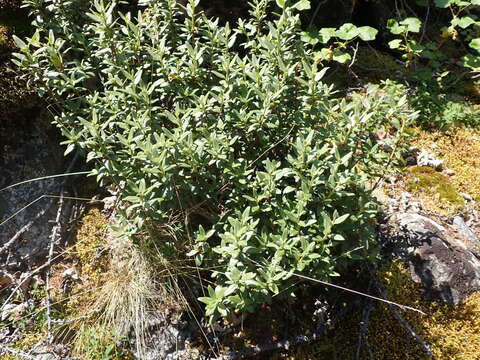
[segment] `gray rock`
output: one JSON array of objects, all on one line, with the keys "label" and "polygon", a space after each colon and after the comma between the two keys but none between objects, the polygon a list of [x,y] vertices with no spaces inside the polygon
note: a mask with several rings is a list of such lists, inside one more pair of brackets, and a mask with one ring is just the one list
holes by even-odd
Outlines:
[{"label": "gray rock", "polygon": [[424,150],[422,150],[418,156],[417,159],[417,164],[420,166],[426,166],[431,167],[437,170],[439,170],[442,168],[443,164],[444,161],[439,159],[435,158],[435,156],[431,154]]},{"label": "gray rock", "polygon": [[[478,248],[472,244],[472,238],[465,228],[459,231],[440,219],[434,219],[415,213],[398,212],[390,216],[389,227],[395,229],[393,237],[393,251],[395,255],[409,262],[411,275],[414,281],[420,282],[425,292],[425,298],[436,301],[457,304],[473,293],[480,290],[480,253]],[[461,223],[457,219],[457,224]]]},{"label": "gray rock", "polygon": [[460,233],[461,233],[464,238],[474,245],[480,248],[480,242],[475,234],[460,216],[455,216],[453,220],[453,227]]},{"label": "gray rock", "polygon": [[[3,141],[0,150],[0,169],[2,173],[0,179],[0,212],[0,222],[4,222],[0,227],[0,268],[13,272],[30,268],[45,260],[56,216],[58,199],[50,198],[44,195],[59,195],[64,179],[48,179],[31,182],[7,189],[2,189],[19,182],[39,177],[61,173],[65,170],[63,151],[59,144],[59,138],[53,126],[48,123],[49,119],[40,112],[28,114],[32,117],[25,120],[25,124],[7,129],[13,136]],[[69,218],[68,210],[71,206],[66,200],[61,220],[65,223]]]}]

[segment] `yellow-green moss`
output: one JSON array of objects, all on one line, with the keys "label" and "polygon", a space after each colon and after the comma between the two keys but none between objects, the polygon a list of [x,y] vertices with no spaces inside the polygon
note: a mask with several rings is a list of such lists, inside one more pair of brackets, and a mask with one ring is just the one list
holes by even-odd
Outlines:
[{"label": "yellow-green moss", "polygon": [[[109,272],[111,256],[107,246],[109,241],[108,232],[108,219],[98,208],[92,208],[85,215],[77,232],[74,246],[70,249],[69,254],[77,263],[77,270],[80,275],[81,283],[72,290],[72,294],[65,306],[68,317],[76,318],[94,310],[98,294],[104,285],[111,281],[112,272]],[[118,343],[118,338],[112,330],[102,325],[98,320],[98,314],[90,318],[86,317],[81,321],[72,323],[69,332],[75,332],[74,352],[79,358],[87,360],[106,359],[111,360],[132,359],[132,354]]]},{"label": "yellow-green moss", "polygon": [[423,202],[433,210],[440,212],[449,212],[453,213],[464,207],[464,200],[455,187],[450,181],[449,177],[438,172],[433,168],[425,166],[415,166],[406,169],[406,181],[407,189],[422,198]]},{"label": "yellow-green moss", "polygon": [[415,141],[416,145],[433,153],[437,156],[445,160],[445,166],[456,173],[449,177],[451,183],[457,190],[471,195],[475,200],[480,201],[480,129],[462,128],[456,129],[451,129],[447,132],[430,132],[420,131]]},{"label": "yellow-green moss", "polygon": [[[480,360],[480,293],[472,295],[463,303],[455,307],[426,301],[422,298],[422,291],[419,285],[412,281],[408,270],[399,260],[384,265],[379,274],[387,289],[388,299],[426,312],[427,316],[411,311],[401,311],[403,317],[408,322],[430,347],[434,360]],[[406,359],[415,360],[422,360],[428,358],[416,340],[406,332],[404,327],[399,323],[389,306],[383,303],[375,302],[375,307],[369,319],[367,331],[365,335],[368,345],[363,340],[359,359],[400,360]],[[356,354],[358,343],[358,334],[362,313],[359,311],[348,316],[321,339],[313,343],[298,347],[281,356],[277,355],[268,359],[308,360],[325,359],[351,359]]]},{"label": "yellow-green moss", "polygon": [[10,43],[8,35],[8,30],[5,26],[1,26],[0,24],[0,52],[6,49],[10,46]]},{"label": "yellow-green moss", "polygon": [[[456,307],[423,301],[420,286],[412,281],[408,270],[400,262],[392,262],[383,268],[381,274],[387,286],[389,299],[421,310],[427,314],[426,316],[410,311],[402,312],[405,319],[424,339],[431,348],[435,359],[442,360],[475,360],[480,358],[480,297],[480,293],[473,295],[462,304]],[[398,322],[388,306],[380,305],[372,318],[368,333],[368,339],[377,359],[426,359],[425,354],[416,341],[406,333],[404,328]]]}]

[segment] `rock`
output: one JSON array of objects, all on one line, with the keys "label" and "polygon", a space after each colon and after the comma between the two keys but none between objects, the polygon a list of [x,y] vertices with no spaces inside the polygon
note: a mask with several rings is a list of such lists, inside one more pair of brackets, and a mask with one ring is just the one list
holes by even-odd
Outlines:
[{"label": "rock", "polygon": [[473,197],[472,196],[468,194],[463,192],[459,192],[459,196],[460,194],[465,200],[469,201],[473,201]]},{"label": "rock", "polygon": [[410,166],[416,165],[417,164],[417,160],[415,156],[410,155],[403,158],[405,159],[407,165]]},{"label": "rock", "polygon": [[[10,220],[2,225],[0,231],[0,267],[12,272],[19,271],[34,267],[43,262],[48,254],[50,238],[56,218],[58,199],[44,196],[49,194],[58,195],[66,179],[60,178],[33,181],[1,191],[0,206],[0,212],[2,220],[12,215]],[[66,165],[64,163],[62,147],[58,143],[60,138],[57,130],[50,123],[46,112],[37,109],[26,113],[24,118],[19,118],[8,124],[0,124],[0,129],[12,136],[0,142],[0,168],[2,172],[0,179],[0,188],[4,188],[22,181],[65,172]],[[65,200],[61,220],[65,224],[69,219],[72,202]]]},{"label": "rock", "polygon": [[419,154],[417,158],[417,164],[420,166],[426,166],[431,167],[437,170],[441,169],[443,164],[443,160],[437,159],[431,154],[424,150],[422,150]]},{"label": "rock", "polygon": [[[480,251],[472,243],[472,239],[465,229],[458,231],[454,227],[439,219],[434,219],[415,213],[399,212],[393,214],[390,218],[388,228],[395,229],[389,236],[393,246],[392,250],[394,254],[410,264],[410,270],[413,280],[419,282],[424,290],[426,298],[435,301],[457,304],[473,293],[480,290]],[[457,219],[456,223],[461,227],[461,222]]]},{"label": "rock", "polygon": [[146,343],[146,350],[144,354],[135,354],[136,358],[144,360],[164,359],[189,360],[194,359],[193,355],[187,356],[191,351],[184,346],[189,343],[194,334],[199,329],[194,320],[189,319],[188,314],[183,311],[164,312],[156,311],[150,313],[150,317],[147,322],[149,336]]},{"label": "rock", "polygon": [[8,320],[6,319],[18,318],[23,314],[24,314],[27,309],[34,305],[34,304],[33,300],[28,300],[28,301],[18,304],[11,303],[4,306],[2,311],[0,315],[0,320],[3,321]]},{"label": "rock", "polygon": [[452,224],[455,229],[464,236],[464,238],[471,242],[474,245],[479,247],[480,250],[480,242],[475,234],[460,216],[455,216],[453,220],[453,224]]},{"label": "rock", "polygon": [[442,171],[442,175],[443,174],[447,176],[452,176],[456,174],[456,172],[454,170],[450,169],[446,169]]},{"label": "rock", "polygon": [[419,151],[420,151],[418,147],[414,146],[411,146],[403,155],[403,157],[406,162],[407,165],[410,166],[417,165],[417,158]]}]

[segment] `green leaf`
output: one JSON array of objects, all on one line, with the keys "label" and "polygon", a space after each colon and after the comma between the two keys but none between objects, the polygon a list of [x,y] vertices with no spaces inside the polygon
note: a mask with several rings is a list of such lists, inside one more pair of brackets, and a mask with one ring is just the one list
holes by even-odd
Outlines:
[{"label": "green leaf", "polygon": [[276,0],[277,5],[281,8],[283,9],[285,6],[286,0]]},{"label": "green leaf", "polygon": [[351,60],[351,55],[348,53],[338,52],[334,52],[333,59],[333,60],[343,64]]},{"label": "green leaf", "polygon": [[22,49],[26,49],[27,48],[27,44],[22,40],[14,34],[13,35],[12,37],[14,41],[18,48]]},{"label": "green leaf", "polygon": [[297,2],[293,7],[301,11],[304,10],[310,9],[311,8],[310,1],[308,0],[301,0]]},{"label": "green leaf", "polygon": [[453,1],[454,0],[434,0],[435,5],[440,8],[446,8],[450,6]]},{"label": "green leaf", "polygon": [[475,23],[475,20],[468,16],[464,16],[466,17],[461,17],[459,18],[457,17],[453,19],[451,23],[452,25],[462,27],[460,28],[464,29]]},{"label": "green leaf", "polygon": [[480,56],[471,54],[468,54],[462,57],[463,64],[464,66],[475,70],[476,69],[480,69]]},{"label": "green leaf", "polygon": [[389,42],[388,43],[389,47],[392,49],[398,49],[400,46],[402,42],[402,40],[400,39],[396,39],[394,40],[393,40]]},{"label": "green leaf", "polygon": [[350,40],[354,38],[358,35],[358,29],[354,24],[350,23],[344,23],[335,33],[335,35],[339,38],[346,41]]},{"label": "green leaf", "polygon": [[346,213],[348,214],[345,214],[339,217],[334,220],[333,224],[336,224],[334,225],[340,224],[346,220],[350,215],[350,214]]},{"label": "green leaf", "polygon": [[401,26],[395,19],[389,19],[387,22],[387,28],[392,34],[397,35],[401,34],[407,31],[407,29],[405,26]]},{"label": "green leaf", "polygon": [[417,33],[420,31],[422,23],[418,18],[412,17],[410,17],[405,19],[400,22],[401,25],[407,26],[407,31]]},{"label": "green leaf", "polygon": [[368,26],[363,26],[358,28],[358,34],[360,38],[364,41],[371,41],[375,39],[378,32],[378,30],[372,27]]},{"label": "green leaf", "polygon": [[474,5],[479,6],[480,4],[480,0],[471,0],[471,4]]},{"label": "green leaf", "polygon": [[336,36],[336,29],[334,28],[321,28],[319,32],[318,33],[320,36],[320,41],[325,44],[326,43],[331,39],[331,38]]},{"label": "green leaf", "polygon": [[477,39],[473,39],[469,44],[470,47],[478,51],[479,53],[480,51],[480,38],[475,38]]}]

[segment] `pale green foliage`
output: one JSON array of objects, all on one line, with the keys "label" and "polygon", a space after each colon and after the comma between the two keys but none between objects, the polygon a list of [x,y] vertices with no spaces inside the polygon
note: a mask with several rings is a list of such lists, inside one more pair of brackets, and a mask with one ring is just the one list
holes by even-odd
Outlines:
[{"label": "pale green foliage", "polygon": [[[123,232],[132,236],[146,229],[154,238],[156,226],[179,218],[176,228],[181,230],[176,237],[159,239],[181,254],[187,253],[202,267],[213,270],[214,285],[203,299],[209,316],[228,316],[231,311],[251,311],[259,304],[282,292],[292,293],[295,272],[323,279],[333,276],[341,265],[371,256],[376,207],[364,187],[385,172],[390,155],[382,149],[393,149],[409,116],[405,111],[406,97],[393,101],[378,91],[349,99],[333,99],[330,88],[321,81],[326,71],[316,62],[313,48],[302,41],[297,10],[306,7],[306,1],[296,3],[277,1],[283,8],[270,22],[266,20],[269,0],[253,0],[250,20],[240,20],[234,30],[195,12],[196,1],[190,1],[182,13],[174,0],[144,1],[145,9],[137,14],[119,14],[115,2],[95,1],[88,12],[83,11],[87,3],[63,2],[61,6],[54,1],[46,0],[37,20],[37,33],[25,44],[19,43],[18,62],[36,77],[40,89],[49,96],[60,112],[54,119],[67,139],[68,151],[76,146],[84,151],[98,179],[116,185],[125,204]],[[384,145],[378,145],[374,134],[378,131],[391,132]],[[375,34],[359,30],[354,35],[371,39]],[[347,29],[343,26],[336,35],[341,38]]]},{"label": "pale green foliage", "polygon": [[379,31],[369,26],[364,26],[358,27],[350,23],[346,23],[337,29],[333,28],[322,28],[319,30],[311,26],[307,31],[303,32],[301,39],[305,42],[311,45],[315,45],[319,43],[327,46],[320,49],[314,52],[315,59],[321,61],[335,61],[343,64],[352,60],[352,57],[347,50],[349,44],[355,40],[360,39],[364,41],[373,41]]},{"label": "pale green foliage", "polygon": [[[477,52],[480,52],[480,40],[479,35],[480,23],[476,14],[480,1],[476,0],[434,0],[435,7],[448,9],[449,25],[441,28],[441,37],[446,38],[450,38],[456,41],[461,40],[465,42],[470,48],[475,50],[474,54],[467,54],[462,57],[463,65],[468,68],[478,71],[480,68],[480,57]],[[425,44],[418,40],[423,40],[423,35],[419,38],[414,35],[422,31],[422,21],[414,17],[409,17],[402,20],[388,19],[387,28],[393,35],[400,36],[388,42],[390,48],[403,52],[402,57],[406,60],[406,64],[409,65],[415,60],[422,57],[431,61],[430,64],[433,68],[438,68],[440,64],[438,60],[440,60],[444,57],[440,49],[440,45],[433,42]]]}]

